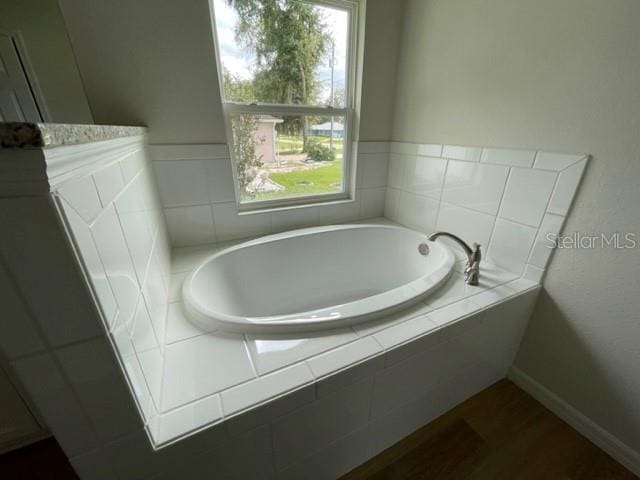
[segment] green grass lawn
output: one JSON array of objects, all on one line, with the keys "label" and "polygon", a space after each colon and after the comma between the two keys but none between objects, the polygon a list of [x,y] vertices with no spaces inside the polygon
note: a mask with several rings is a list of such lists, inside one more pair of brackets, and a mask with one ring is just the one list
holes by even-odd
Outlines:
[{"label": "green grass lawn", "polygon": [[276,139],[277,143],[277,147],[278,151],[282,154],[301,153],[302,149],[303,142],[301,136],[294,136],[278,135]]},{"label": "green grass lawn", "polygon": [[[262,193],[254,197],[243,199],[249,201],[255,201],[309,195],[313,195],[339,192],[342,188],[341,184],[343,173],[343,139],[333,138],[333,147],[336,154],[336,159],[325,166],[312,169],[280,173],[270,173],[269,178],[284,187],[286,191]],[[290,136],[286,135],[278,135],[276,140],[278,150],[283,159],[288,155],[298,155],[302,153],[303,140],[301,135]],[[330,142],[329,136],[313,136],[308,139],[328,146]]]},{"label": "green grass lawn", "polygon": [[329,193],[335,193],[341,191],[341,185],[343,164],[342,160],[336,160],[325,166],[307,170],[282,173],[271,173],[269,178],[286,188],[284,192],[273,192],[260,194],[251,200],[264,200],[294,196],[311,195]]}]

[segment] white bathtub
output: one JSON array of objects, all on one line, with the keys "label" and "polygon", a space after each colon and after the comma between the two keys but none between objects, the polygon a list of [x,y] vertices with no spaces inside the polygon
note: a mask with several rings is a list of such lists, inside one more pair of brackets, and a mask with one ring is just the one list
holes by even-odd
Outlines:
[{"label": "white bathtub", "polygon": [[[279,333],[333,328],[366,321],[405,307],[423,298],[443,283],[452,272],[454,257],[448,247],[440,243],[428,242],[425,235],[401,227],[374,225],[342,225],[309,228],[268,236],[231,247],[212,255],[190,273],[183,283],[183,296],[187,315],[194,324],[206,330],[218,329],[251,333]],[[420,243],[429,244],[429,253],[425,257],[417,250]]]}]

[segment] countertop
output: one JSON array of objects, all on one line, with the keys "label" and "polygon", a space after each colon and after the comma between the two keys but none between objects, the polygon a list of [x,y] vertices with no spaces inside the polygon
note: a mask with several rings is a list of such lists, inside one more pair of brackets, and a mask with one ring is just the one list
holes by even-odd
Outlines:
[{"label": "countertop", "polygon": [[67,124],[45,123],[15,122],[0,122],[0,148],[19,148],[23,149],[36,148],[51,148],[66,145],[73,145],[100,141],[124,137],[144,135],[147,131],[146,127],[134,126],[100,125],[86,124]]}]

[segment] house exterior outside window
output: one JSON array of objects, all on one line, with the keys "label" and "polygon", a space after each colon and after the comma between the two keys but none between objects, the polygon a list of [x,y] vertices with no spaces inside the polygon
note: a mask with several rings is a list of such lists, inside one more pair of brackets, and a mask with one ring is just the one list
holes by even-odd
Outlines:
[{"label": "house exterior outside window", "polygon": [[239,211],[244,211],[351,200],[354,191],[355,173],[353,142],[357,139],[362,53],[364,2],[357,0],[213,0],[213,18],[217,60],[223,106],[234,174],[236,198]]}]

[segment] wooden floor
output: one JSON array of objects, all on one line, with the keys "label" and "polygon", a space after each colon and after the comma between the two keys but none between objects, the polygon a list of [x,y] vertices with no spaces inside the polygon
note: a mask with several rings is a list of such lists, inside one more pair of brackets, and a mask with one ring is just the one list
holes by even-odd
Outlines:
[{"label": "wooden floor", "polygon": [[508,380],[502,380],[407,437],[342,478],[342,480],[451,479],[479,479],[496,480],[529,479],[533,480],[556,479],[607,480],[638,479],[635,476],[531,397]]},{"label": "wooden floor", "polygon": [[[520,479],[543,480],[550,479],[575,480],[624,480],[637,478],[511,382],[502,380],[414,433],[342,478],[342,480],[419,480],[466,479],[509,480]],[[48,439],[0,456],[0,480],[77,480],[76,476],[55,440]]]}]

